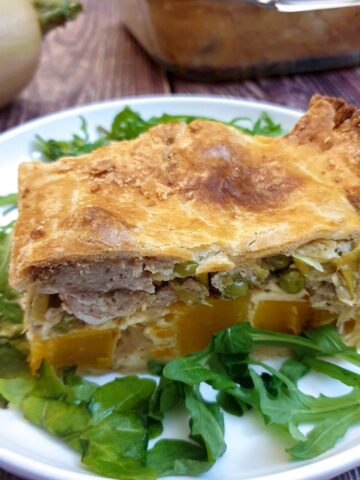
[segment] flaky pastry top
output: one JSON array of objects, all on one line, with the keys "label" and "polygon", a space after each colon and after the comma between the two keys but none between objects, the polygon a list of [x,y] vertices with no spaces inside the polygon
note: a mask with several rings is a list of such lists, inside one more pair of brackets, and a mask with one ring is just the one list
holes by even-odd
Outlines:
[{"label": "flaky pastry top", "polygon": [[301,118],[291,133],[281,138],[244,135],[236,129],[217,122],[198,120],[188,124],[166,124],[157,126],[133,140],[110,144],[82,157],[64,158],[49,164],[34,162],[23,163],[19,169],[19,215],[14,236],[10,273],[11,283],[18,288],[25,288],[32,279],[37,269],[45,269],[68,263],[95,262],[118,257],[170,257],[180,261],[194,260],[199,263],[198,272],[225,270],[250,259],[288,251],[310,241],[327,238],[340,239],[354,238],[360,235],[360,111],[340,99],[316,96],[311,100],[308,112]]}]

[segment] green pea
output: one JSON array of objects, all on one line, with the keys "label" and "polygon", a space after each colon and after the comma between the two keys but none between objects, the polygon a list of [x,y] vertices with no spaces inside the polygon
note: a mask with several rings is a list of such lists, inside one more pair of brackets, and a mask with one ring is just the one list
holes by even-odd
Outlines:
[{"label": "green pea", "polygon": [[266,258],[266,262],[271,266],[273,270],[282,270],[288,267],[292,261],[292,258],[285,255],[276,255]]},{"label": "green pea", "polygon": [[290,294],[296,294],[300,292],[304,288],[305,284],[305,280],[303,275],[296,269],[292,270],[292,269],[281,273],[278,280],[278,284],[281,289]]},{"label": "green pea", "polygon": [[174,273],[179,277],[186,277],[195,275],[198,264],[195,262],[183,262],[185,263],[180,263],[174,266]]},{"label": "green pea", "polygon": [[248,284],[246,280],[240,278],[235,280],[229,285],[225,288],[224,293],[225,298],[234,299],[239,298],[237,297],[245,296],[248,292],[249,288]]}]

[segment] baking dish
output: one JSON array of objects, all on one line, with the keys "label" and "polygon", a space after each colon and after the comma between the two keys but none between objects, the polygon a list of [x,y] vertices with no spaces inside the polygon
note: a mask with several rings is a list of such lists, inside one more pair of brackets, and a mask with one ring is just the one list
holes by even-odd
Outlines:
[{"label": "baking dish", "polygon": [[360,61],[360,7],[352,7],[294,13],[283,13],[258,6],[239,0],[123,0],[122,4],[125,24],[131,33],[152,57],[168,70],[184,77],[202,80],[215,80],[244,78],[254,76],[304,72],[355,65]]}]

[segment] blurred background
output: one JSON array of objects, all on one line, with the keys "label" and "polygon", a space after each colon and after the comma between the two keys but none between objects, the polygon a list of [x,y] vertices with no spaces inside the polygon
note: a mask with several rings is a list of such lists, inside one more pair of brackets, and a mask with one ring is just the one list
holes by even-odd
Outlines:
[{"label": "blurred background", "polygon": [[[39,65],[32,79],[16,99],[0,109],[0,130],[5,130],[37,116],[76,105],[125,96],[178,93],[215,94],[269,101],[300,109],[305,108],[311,95],[316,92],[342,97],[351,102],[360,104],[360,69],[356,67],[360,58],[360,7],[355,7],[313,12],[285,14],[250,5],[242,1],[224,0],[80,0],[84,8],[74,20],[47,33],[43,39]],[[0,77],[0,95],[5,83]],[[20,0],[1,0],[13,4]],[[0,34],[5,30],[0,25]]]}]

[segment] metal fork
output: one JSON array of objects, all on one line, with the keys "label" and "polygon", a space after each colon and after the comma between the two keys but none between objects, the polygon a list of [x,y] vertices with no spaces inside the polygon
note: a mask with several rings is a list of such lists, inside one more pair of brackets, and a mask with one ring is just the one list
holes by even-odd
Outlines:
[{"label": "metal fork", "polygon": [[339,8],[346,7],[356,6],[360,6],[360,0],[246,0],[250,3],[258,5],[283,12],[300,12],[318,10]]}]

